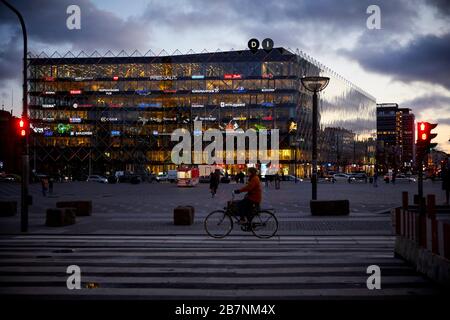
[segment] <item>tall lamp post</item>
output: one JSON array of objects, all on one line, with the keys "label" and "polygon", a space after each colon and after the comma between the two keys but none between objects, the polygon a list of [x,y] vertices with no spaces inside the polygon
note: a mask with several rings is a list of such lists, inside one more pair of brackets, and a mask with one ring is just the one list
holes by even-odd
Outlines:
[{"label": "tall lamp post", "polygon": [[307,77],[302,77],[301,81],[303,85],[308,91],[313,92],[313,98],[312,121],[312,175],[311,179],[312,187],[312,200],[317,200],[317,142],[318,120],[318,97],[317,93],[325,89],[329,82],[330,78],[326,77],[316,76],[311,76]]},{"label": "tall lamp post", "polygon": [[[28,194],[29,176],[29,146],[28,129],[26,134],[22,152],[22,164],[21,199],[21,232],[28,232],[28,206],[30,203],[30,199]],[[26,126],[29,126],[28,107],[27,68],[27,34],[24,20],[21,14],[18,10],[5,0],[0,1],[16,14],[19,19],[21,25],[23,36],[23,100],[22,118]]]}]

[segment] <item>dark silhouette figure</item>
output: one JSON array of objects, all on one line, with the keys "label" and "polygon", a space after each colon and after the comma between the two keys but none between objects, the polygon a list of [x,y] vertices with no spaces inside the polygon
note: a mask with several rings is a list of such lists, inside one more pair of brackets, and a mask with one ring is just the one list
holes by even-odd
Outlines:
[{"label": "dark silhouette figure", "polygon": [[210,177],[210,189],[212,197],[214,198],[214,197],[217,192],[218,187],[220,179],[220,174],[219,170],[215,170],[215,172],[211,172]]},{"label": "dark silhouette figure", "polygon": [[53,177],[50,177],[48,181],[49,190],[49,194],[51,194],[52,196],[53,192],[54,181]]},{"label": "dark silhouette figure", "polygon": [[42,193],[44,197],[47,195],[48,188],[49,184],[48,182],[48,178],[45,177],[41,179]]}]

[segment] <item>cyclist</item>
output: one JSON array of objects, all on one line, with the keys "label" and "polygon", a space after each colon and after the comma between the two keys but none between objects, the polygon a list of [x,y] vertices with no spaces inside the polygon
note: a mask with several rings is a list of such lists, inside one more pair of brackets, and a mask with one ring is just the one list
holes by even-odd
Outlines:
[{"label": "cyclist", "polygon": [[249,216],[255,206],[259,206],[261,202],[262,198],[262,191],[260,181],[256,169],[252,167],[248,169],[249,179],[247,185],[240,189],[234,190],[234,194],[238,194],[242,192],[248,192],[244,199],[238,202],[238,211],[241,218],[240,219],[241,224],[247,223],[246,217]]}]

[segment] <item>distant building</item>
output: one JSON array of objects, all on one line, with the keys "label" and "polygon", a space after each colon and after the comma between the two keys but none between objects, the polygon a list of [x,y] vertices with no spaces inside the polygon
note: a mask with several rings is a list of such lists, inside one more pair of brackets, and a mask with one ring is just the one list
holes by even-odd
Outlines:
[{"label": "distant building", "polygon": [[405,108],[401,108],[400,111],[402,115],[402,129],[401,133],[402,133],[401,141],[402,151],[402,160],[404,164],[410,163],[410,164],[415,162],[415,115],[411,111],[411,109]]},{"label": "distant building", "polygon": [[20,146],[18,138],[16,134],[15,128],[16,118],[12,116],[10,112],[4,110],[0,110],[0,135],[3,139],[0,139],[0,172],[15,173],[21,173],[20,162]]},{"label": "distant building", "polygon": [[399,108],[398,104],[394,103],[384,103],[382,104],[377,104],[377,138],[378,142],[377,153],[378,162],[386,171],[390,168],[402,168],[406,170],[412,166],[415,160],[415,117],[410,108]]}]

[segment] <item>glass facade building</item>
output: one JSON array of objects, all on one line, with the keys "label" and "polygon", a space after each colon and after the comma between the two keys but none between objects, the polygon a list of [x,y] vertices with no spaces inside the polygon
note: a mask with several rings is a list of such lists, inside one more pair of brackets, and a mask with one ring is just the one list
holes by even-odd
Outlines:
[{"label": "glass facade building", "polygon": [[[319,111],[320,128],[319,137],[319,160],[322,170],[371,170],[375,159],[376,103],[374,98],[328,69],[302,54],[281,48],[276,48],[269,52],[260,50],[253,54],[250,50],[165,56],[127,56],[105,57],[96,56],[32,57],[29,61],[29,99],[32,134],[30,141],[30,165],[38,172],[50,172],[57,171],[70,176],[93,173],[107,174],[116,171],[131,171],[138,173],[166,171],[175,167],[171,160],[171,151],[176,142],[170,142],[170,134],[177,128],[192,129],[193,120],[202,120],[203,129],[279,129],[280,165],[285,174],[296,174],[301,177],[310,174],[312,97],[302,86],[300,79],[306,75],[325,75],[331,78],[329,86],[320,94]],[[243,165],[227,165],[226,169],[231,173],[241,170]]]}]

